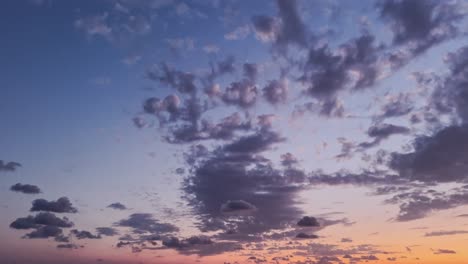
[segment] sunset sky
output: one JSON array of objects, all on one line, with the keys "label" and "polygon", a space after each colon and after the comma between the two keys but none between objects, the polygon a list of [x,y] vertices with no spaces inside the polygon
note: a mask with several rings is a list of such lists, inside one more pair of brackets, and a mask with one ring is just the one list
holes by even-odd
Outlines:
[{"label": "sunset sky", "polygon": [[247,263],[346,264],[350,263],[449,264],[468,264],[468,0],[438,0],[276,0],[4,0],[0,9],[0,210],[0,260],[1,264],[175,263]]}]

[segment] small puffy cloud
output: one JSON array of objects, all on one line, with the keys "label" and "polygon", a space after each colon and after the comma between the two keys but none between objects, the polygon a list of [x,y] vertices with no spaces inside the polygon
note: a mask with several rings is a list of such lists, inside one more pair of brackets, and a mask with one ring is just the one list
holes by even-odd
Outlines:
[{"label": "small puffy cloud", "polygon": [[264,42],[271,42],[275,40],[277,36],[279,28],[278,29],[279,25],[278,22],[275,18],[268,16],[260,15],[262,16],[254,16],[252,19],[252,23],[254,27],[256,35],[257,38]]},{"label": "small puffy cloud", "polygon": [[176,237],[167,237],[169,238],[164,239],[162,243],[165,246],[171,248],[177,248],[181,246],[181,241]]},{"label": "small puffy cloud", "polygon": [[230,213],[228,214],[235,213],[242,213],[255,211],[257,208],[253,205],[245,201],[241,200],[231,200],[224,203],[221,207],[221,212],[224,213]]},{"label": "small puffy cloud", "polygon": [[80,248],[80,246],[70,243],[66,243],[68,244],[58,244],[57,247],[59,249],[76,249]]},{"label": "small puffy cloud", "polygon": [[41,212],[34,216],[29,216],[17,219],[10,224],[10,227],[16,229],[27,229],[36,228],[42,225],[59,227],[66,228],[72,227],[74,225],[67,217],[60,218],[51,213],[47,212]]},{"label": "small puffy cloud", "polygon": [[265,115],[261,115],[257,116],[257,124],[262,128],[269,128],[273,125],[273,121],[278,118],[277,117],[277,116],[273,114],[263,114]]},{"label": "small puffy cloud", "polygon": [[119,202],[115,202],[117,203],[113,203],[107,206],[109,208],[115,209],[118,210],[127,210],[127,207],[121,203]]},{"label": "small puffy cloud", "polygon": [[314,234],[298,233],[296,236],[296,238],[303,239],[315,239],[319,237],[320,236],[318,236]]},{"label": "small puffy cloud", "polygon": [[222,96],[222,100],[227,104],[231,105],[235,105],[242,108],[248,108],[253,106],[256,102],[258,93],[257,88],[254,84],[246,80],[234,82],[226,88]]},{"label": "small puffy cloud", "polygon": [[379,258],[374,255],[363,255],[365,256],[361,256],[360,259],[363,260],[368,261],[372,261],[379,260]]},{"label": "small puffy cloud", "polygon": [[305,216],[297,222],[297,225],[303,227],[316,227],[320,226],[320,225],[316,218],[308,216]]},{"label": "small puffy cloud", "polygon": [[283,103],[286,102],[288,95],[288,82],[285,78],[280,80],[276,80],[270,81],[270,83],[262,89],[263,93],[263,95],[268,102],[274,105],[279,103]]},{"label": "small puffy cloud", "polygon": [[282,154],[281,157],[281,164],[284,166],[289,167],[294,165],[298,163],[298,161],[296,157],[292,154],[288,152],[289,153]]},{"label": "small puffy cloud", "polygon": [[17,168],[23,166],[20,163],[11,161],[9,162],[5,162],[2,160],[0,160],[0,172],[3,171],[7,172],[11,172],[16,171]]},{"label": "small puffy cloud", "polygon": [[36,211],[46,211],[60,213],[76,213],[79,211],[75,208],[74,208],[72,204],[67,197],[62,197],[55,201],[48,201],[44,199],[37,199],[32,202],[32,207],[30,210],[31,212]]},{"label": "small puffy cloud", "polygon": [[77,239],[101,239],[101,237],[98,233],[98,235],[95,235],[88,231],[82,230],[82,231],[75,229],[71,230],[70,233],[74,235]]},{"label": "small puffy cloud", "polygon": [[41,192],[40,188],[34,185],[17,183],[17,184],[14,185],[10,187],[10,190],[16,192],[21,192],[27,194],[37,194]]}]

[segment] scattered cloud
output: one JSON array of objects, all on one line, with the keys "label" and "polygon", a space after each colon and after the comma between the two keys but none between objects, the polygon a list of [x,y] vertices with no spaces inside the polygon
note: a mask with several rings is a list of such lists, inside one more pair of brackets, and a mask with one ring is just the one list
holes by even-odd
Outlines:
[{"label": "scattered cloud", "polygon": [[40,188],[34,185],[17,183],[17,184],[14,185],[10,187],[10,190],[16,192],[21,192],[27,194],[37,194],[41,193],[41,192]]}]

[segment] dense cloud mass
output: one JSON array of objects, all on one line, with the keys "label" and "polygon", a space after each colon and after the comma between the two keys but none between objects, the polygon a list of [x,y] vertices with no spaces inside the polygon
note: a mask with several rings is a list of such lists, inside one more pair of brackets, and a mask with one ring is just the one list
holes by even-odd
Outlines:
[{"label": "dense cloud mass", "polygon": [[[275,169],[269,164],[269,160],[261,156],[261,153],[269,149],[275,144],[283,142],[283,138],[273,131],[260,131],[254,134],[238,138],[216,149],[210,154],[193,164],[192,173],[187,180],[185,190],[194,198],[190,201],[201,206],[195,206],[200,214],[208,216],[202,220],[200,228],[204,230],[223,230],[229,233],[238,233],[245,236],[249,234],[257,234],[284,225],[281,223],[293,222],[300,211],[293,206],[292,197],[299,187],[293,186],[289,178],[283,175],[281,171]],[[231,214],[241,215],[246,218],[244,222],[230,221]]]},{"label": "dense cloud mass", "polygon": [[465,151],[468,145],[468,127],[464,125],[462,126],[453,126],[442,129],[431,136],[425,136],[417,138],[413,144],[414,151],[405,154],[393,153],[390,166],[399,172],[401,176],[420,181],[429,182],[439,182],[466,181],[467,177],[466,173],[466,169],[468,165],[468,157]]},{"label": "dense cloud mass", "polygon": [[453,37],[458,33],[456,24],[464,15],[459,2],[452,2],[426,1],[404,0],[384,0],[379,3],[380,13],[383,18],[387,20],[390,25],[393,32],[393,42],[398,45],[405,44],[409,44],[411,52],[418,54],[439,43],[445,40]]},{"label": "dense cloud mass", "polygon": [[72,204],[67,197],[62,197],[55,201],[48,201],[44,199],[38,199],[34,200],[32,204],[32,208],[30,210],[31,212],[36,211],[46,211],[60,213],[76,213],[79,211],[75,208],[74,208]]}]

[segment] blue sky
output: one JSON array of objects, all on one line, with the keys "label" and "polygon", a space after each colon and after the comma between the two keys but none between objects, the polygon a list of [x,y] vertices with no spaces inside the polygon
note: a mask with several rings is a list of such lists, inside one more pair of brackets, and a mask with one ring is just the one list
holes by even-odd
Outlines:
[{"label": "blue sky", "polygon": [[[0,22],[2,37],[0,44],[0,118],[2,122],[0,141],[0,202],[0,253],[10,263],[105,263],[152,263],[156,257],[161,263],[218,263],[222,261],[248,263],[267,261],[274,263],[393,263],[458,263],[467,256],[463,249],[467,236],[468,180],[466,84],[468,53],[466,45],[468,3],[464,1],[396,0],[369,1],[295,0],[262,1],[104,0],[95,1],[13,0],[2,3]],[[394,234],[408,233],[404,242]],[[31,256],[24,256],[20,250],[30,250]],[[106,235],[101,227],[115,232]],[[73,222],[70,227],[60,221]]]}]

